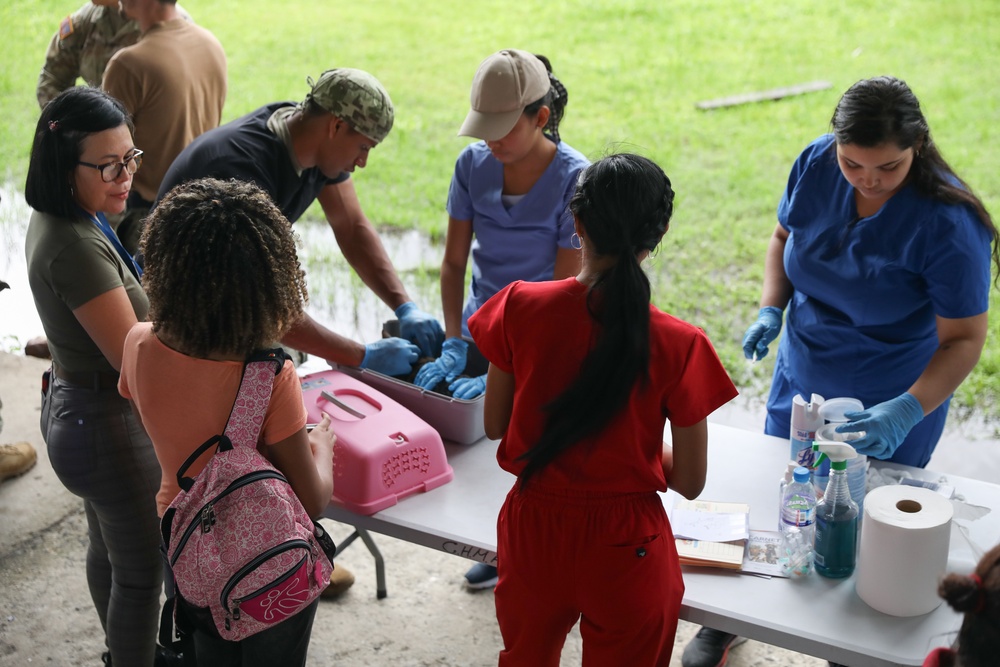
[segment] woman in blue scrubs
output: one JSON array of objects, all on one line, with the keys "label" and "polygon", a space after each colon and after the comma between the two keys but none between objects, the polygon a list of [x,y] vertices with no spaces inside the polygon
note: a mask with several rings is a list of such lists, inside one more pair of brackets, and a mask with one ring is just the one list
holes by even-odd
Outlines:
[{"label": "woman in blue scrubs", "polygon": [[[515,280],[538,281],[560,279],[578,274],[580,266],[579,242],[573,246],[573,218],[568,208],[580,172],[590,161],[559,138],[559,126],[568,98],[565,87],[553,76],[548,60],[519,49],[505,49],[486,58],[479,66],[471,87],[471,108],[458,134],[482,139],[466,147],[458,157],[449,190],[447,205],[449,221],[440,278],[446,337],[440,358],[420,368],[414,383],[429,390],[445,379],[453,396],[467,400],[484,393],[486,377],[456,378],[465,369],[468,331],[467,318],[499,290]],[[472,275],[467,301],[464,297],[466,270],[471,251]]]},{"label": "woman in blue scrubs", "polygon": [[986,338],[992,260],[998,262],[997,229],[981,201],[942,158],[914,95],[904,82],[888,76],[856,82],[842,97],[832,118],[833,133],[813,141],[796,160],[778,208],[778,222],[767,250],[760,316],[744,337],[745,356],[762,358],[781,327],[781,312],[787,309],[785,334],[779,344],[765,432],[788,438],[793,395],[855,396],[867,407],[838,430],[867,432],[856,444],[859,454],[921,467],[926,465],[941,434],[952,394],[977,363]]},{"label": "woman in blue scrubs", "polygon": [[[430,390],[444,379],[455,398],[472,399],[484,393],[486,376],[462,377],[467,358],[468,318],[487,300],[514,280],[541,281],[566,278],[578,274],[581,260],[579,238],[574,239],[574,221],[568,207],[580,173],[590,161],[559,138],[559,126],[568,97],[565,88],[552,73],[549,60],[519,49],[506,49],[490,55],[479,65],[471,90],[471,108],[458,134],[482,139],[466,147],[458,157],[449,190],[447,205],[449,221],[440,278],[446,338],[438,359],[421,367],[414,384]],[[494,566],[479,562],[465,575],[469,588],[492,588],[498,577]],[[465,280],[470,251],[472,258],[472,281],[465,301]]]},{"label": "woman in blue scrubs", "polygon": [[[746,358],[762,359],[781,330],[783,310],[786,324],[779,346],[767,409],[766,434],[789,438],[793,396],[856,397],[867,408],[847,415],[852,421],[837,428],[844,432],[866,431],[866,437],[853,442],[860,454],[924,468],[942,432],[952,394],[976,365],[986,338],[991,262],[999,267],[996,226],[981,201],[953,171],[935,145],[916,97],[903,81],[885,76],[858,81],[842,97],[832,117],[832,132],[813,141],[796,160],[778,208],[778,222],[768,246],[759,318],[747,331],[742,343]],[[688,644],[682,658],[682,667],[717,667],[739,637],[706,627]]]}]

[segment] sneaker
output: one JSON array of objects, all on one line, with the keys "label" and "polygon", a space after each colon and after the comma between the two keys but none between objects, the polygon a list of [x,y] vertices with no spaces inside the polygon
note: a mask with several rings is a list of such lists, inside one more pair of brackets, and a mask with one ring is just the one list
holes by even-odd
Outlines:
[{"label": "sneaker", "polygon": [[745,638],[703,626],[693,639],[688,643],[683,652],[681,661],[682,667],[722,667],[726,664],[730,648],[746,641]]},{"label": "sneaker", "polygon": [[496,586],[498,579],[497,567],[483,563],[477,563],[469,569],[465,575],[466,583],[466,587],[472,590],[477,590],[491,588]]},{"label": "sneaker", "polygon": [[32,468],[37,460],[37,455],[33,446],[27,442],[16,442],[18,443],[0,445],[0,481],[23,474]]},{"label": "sneaker", "polygon": [[355,583],[355,575],[343,566],[338,564],[331,573],[330,584],[321,592],[320,597],[323,599],[334,599],[338,597],[348,590]]}]

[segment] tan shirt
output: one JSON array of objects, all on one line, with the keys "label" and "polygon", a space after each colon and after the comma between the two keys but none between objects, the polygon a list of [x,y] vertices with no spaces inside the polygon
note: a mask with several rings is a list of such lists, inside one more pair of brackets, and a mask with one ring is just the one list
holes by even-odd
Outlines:
[{"label": "tan shirt", "polygon": [[[76,85],[77,79],[81,78],[90,86],[99,87],[109,60],[120,49],[135,44],[141,33],[136,22],[126,18],[118,8],[95,5],[88,0],[81,8],[61,21],[47,48],[44,64],[39,74],[36,95],[41,107],[65,90]],[[176,10],[181,17],[191,20],[187,12],[177,4]]]},{"label": "tan shirt", "polygon": [[221,44],[209,31],[180,18],[153,25],[136,45],[118,51],[110,61],[104,75],[103,88],[123,103],[132,115],[135,126],[135,146],[145,152],[141,169],[136,174],[132,188],[147,201],[154,201],[164,175],[176,156],[197,136],[219,125],[227,89],[226,58]]}]

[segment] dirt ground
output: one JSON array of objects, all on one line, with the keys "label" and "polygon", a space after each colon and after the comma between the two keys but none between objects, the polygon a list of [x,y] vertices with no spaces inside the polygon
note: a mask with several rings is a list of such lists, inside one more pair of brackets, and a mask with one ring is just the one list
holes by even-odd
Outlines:
[{"label": "dirt ground", "polygon": [[[19,355],[0,353],[0,395],[4,424],[0,442],[30,441],[38,450],[38,464],[25,475],[0,483],[0,667],[39,665],[64,667],[100,665],[104,639],[85,584],[85,521],[80,500],[66,491],[52,473],[38,429],[40,376],[48,362]],[[388,598],[376,600],[374,563],[359,540],[338,561],[356,574],[357,584],[337,600],[321,602],[312,637],[309,666],[367,667],[474,666],[495,664],[501,645],[491,591],[470,592],[464,589],[462,576],[471,561],[376,534],[376,541],[386,560]],[[827,662],[751,641],[732,650],[729,667],[825,667]],[[561,665],[581,665],[581,643],[575,629],[568,638]],[[672,667],[680,666],[680,652],[698,627],[682,622],[677,637]],[[350,533],[350,527],[326,521],[335,538],[341,540]]]}]

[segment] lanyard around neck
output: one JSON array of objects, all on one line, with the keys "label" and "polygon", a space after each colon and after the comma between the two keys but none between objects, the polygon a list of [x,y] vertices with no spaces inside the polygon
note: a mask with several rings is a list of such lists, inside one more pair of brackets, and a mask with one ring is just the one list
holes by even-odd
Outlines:
[{"label": "lanyard around neck", "polygon": [[140,280],[143,273],[142,269],[138,266],[133,257],[125,248],[115,232],[111,227],[103,213],[99,212],[94,215],[86,214],[102,232],[115,249],[127,267],[136,279]]}]

